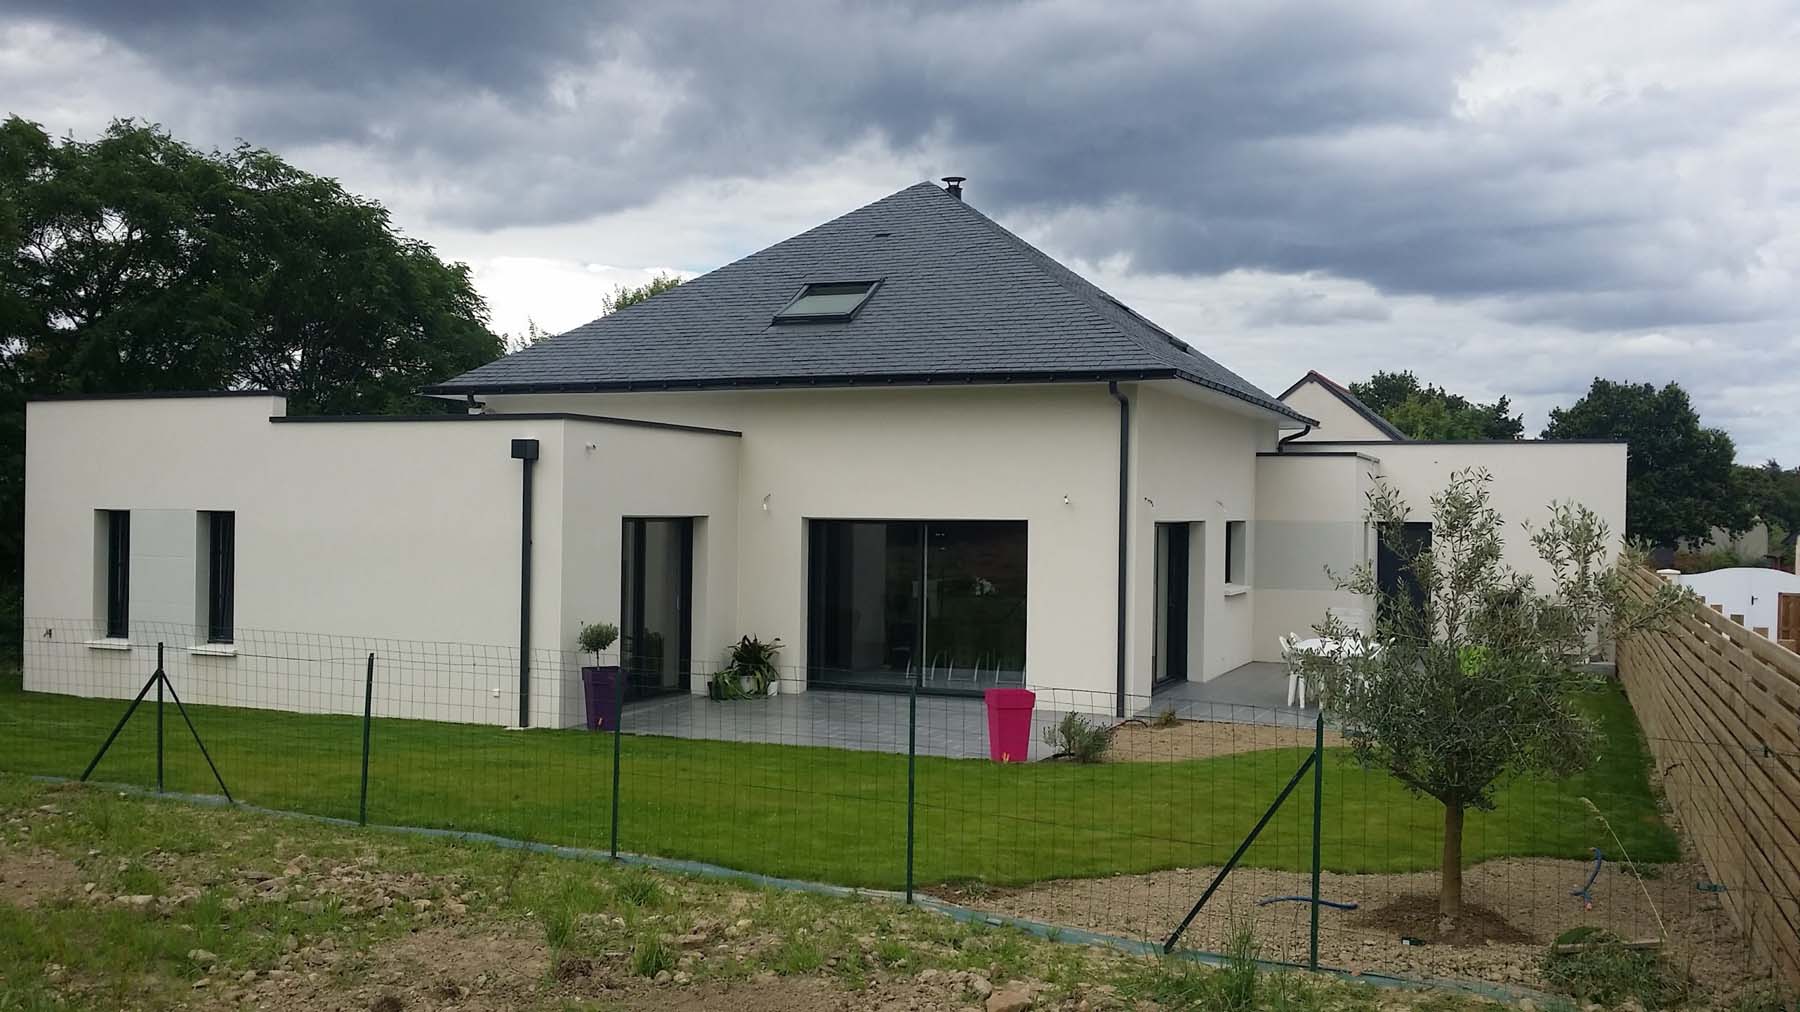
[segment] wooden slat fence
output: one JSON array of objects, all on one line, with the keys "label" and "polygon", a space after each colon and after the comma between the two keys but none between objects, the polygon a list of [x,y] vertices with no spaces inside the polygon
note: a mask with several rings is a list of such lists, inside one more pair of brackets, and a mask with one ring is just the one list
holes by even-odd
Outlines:
[{"label": "wooden slat fence", "polygon": [[[1662,631],[1636,636],[1619,647],[1619,674],[1650,743],[1670,803],[1716,884],[1726,887],[1720,898],[1754,953],[1768,960],[1789,983],[1800,984],[1800,657],[1697,602]],[[1659,578],[1643,569],[1633,573],[1632,590],[1647,597],[1659,585]]]}]

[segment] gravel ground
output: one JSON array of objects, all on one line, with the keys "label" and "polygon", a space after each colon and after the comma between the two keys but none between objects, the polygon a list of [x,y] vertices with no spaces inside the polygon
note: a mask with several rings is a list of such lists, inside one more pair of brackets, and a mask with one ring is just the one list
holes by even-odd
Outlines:
[{"label": "gravel ground", "polygon": [[[1276,748],[1309,748],[1315,743],[1314,729],[1209,721],[1182,721],[1170,727],[1159,727],[1139,721],[1129,721],[1117,726],[1107,758],[1108,762],[1163,762],[1202,758]],[[1326,730],[1325,746],[1334,747],[1344,744],[1336,731]]]},{"label": "gravel ground", "polygon": [[[1758,974],[1715,895],[1695,889],[1708,875],[1696,862],[1655,866],[1641,885],[1618,865],[1609,864],[1592,888],[1592,910],[1570,894],[1592,871],[1589,863],[1546,859],[1514,859],[1483,863],[1465,870],[1465,901],[1493,912],[1514,940],[1492,938],[1470,945],[1431,944],[1429,927],[1396,927],[1417,922],[1405,915],[1437,894],[1437,873],[1390,875],[1323,874],[1321,897],[1360,905],[1355,911],[1321,910],[1320,961],[1350,971],[1451,978],[1543,987],[1538,966],[1548,944],[1559,933],[1579,925],[1597,925],[1631,939],[1656,937],[1658,911],[1670,934],[1670,957],[1718,997],[1728,996]],[[946,897],[1000,913],[1131,937],[1163,940],[1203,892],[1218,869],[1196,868],[1102,879],[1057,881],[978,897]],[[1307,954],[1308,905],[1302,901],[1256,905],[1268,897],[1310,895],[1310,875],[1241,868],[1230,876],[1180,942],[1183,947],[1219,951],[1236,925],[1250,924],[1266,958],[1304,962]],[[1401,935],[1413,933],[1427,944],[1404,944]]]}]

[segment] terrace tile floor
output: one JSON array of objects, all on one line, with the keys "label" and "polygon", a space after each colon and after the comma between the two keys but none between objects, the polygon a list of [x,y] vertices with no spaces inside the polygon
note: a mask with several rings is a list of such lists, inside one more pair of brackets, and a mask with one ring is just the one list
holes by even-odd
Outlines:
[{"label": "terrace tile floor", "polygon": [[[908,697],[900,694],[824,689],[780,694],[771,699],[718,702],[701,695],[670,696],[627,704],[622,723],[627,733],[732,741],[758,742],[904,753],[908,744]],[[1172,705],[1183,719],[1311,727],[1317,710],[1285,706],[1285,674],[1280,664],[1251,662],[1205,683],[1183,683],[1132,701],[1134,715],[1147,718]],[[976,697],[919,696],[918,701],[917,754],[957,758],[984,757],[989,753],[984,702]],[[1029,753],[1033,761],[1050,755],[1041,734],[1072,708],[1092,712],[1111,703],[1111,694],[1041,690],[1034,711]]]}]

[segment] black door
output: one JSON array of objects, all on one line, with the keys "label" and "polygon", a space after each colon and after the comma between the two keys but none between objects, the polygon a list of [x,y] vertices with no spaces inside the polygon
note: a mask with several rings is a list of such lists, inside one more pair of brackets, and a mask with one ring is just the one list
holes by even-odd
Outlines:
[{"label": "black door", "polygon": [[1185,680],[1187,675],[1189,628],[1189,573],[1190,527],[1187,523],[1157,523],[1155,527],[1155,588],[1156,594],[1153,675],[1156,684]]},{"label": "black door", "polygon": [[669,693],[686,692],[690,690],[692,641],[691,628],[693,529],[692,518],[628,518],[623,521],[620,661],[626,681],[626,698],[630,699]]},{"label": "black door", "polygon": [[[1378,609],[1388,609],[1390,600],[1397,598],[1411,601],[1414,608],[1424,608],[1424,592],[1409,564],[1419,553],[1429,549],[1432,543],[1432,525],[1428,522],[1406,522],[1400,525],[1382,524],[1377,554]],[[1398,540],[1399,552],[1391,542]]]}]

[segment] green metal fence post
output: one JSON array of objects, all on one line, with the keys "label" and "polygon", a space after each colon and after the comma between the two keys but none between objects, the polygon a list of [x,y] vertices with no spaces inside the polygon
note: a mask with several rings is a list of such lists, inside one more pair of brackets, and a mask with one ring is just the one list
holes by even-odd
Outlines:
[{"label": "green metal fence post", "polygon": [[908,774],[906,820],[905,902],[911,906],[914,900],[916,767],[917,696],[919,676],[917,672],[909,684],[909,703]]},{"label": "green metal fence post", "polygon": [[372,695],[375,655],[372,651],[367,658],[365,685],[365,700],[362,741],[361,785],[360,787],[358,824],[367,826],[367,806],[371,741],[372,713]]},{"label": "green metal fence post", "polygon": [[622,664],[618,667],[615,679],[615,704],[614,713],[615,723],[613,738],[613,759],[610,824],[610,855],[616,860],[619,854],[620,794],[621,780],[622,731],[626,670]]},{"label": "green metal fence post", "polygon": [[1312,862],[1310,914],[1309,969],[1316,972],[1319,968],[1320,889],[1322,853],[1321,845],[1324,727],[1324,715],[1321,707],[1315,726],[1315,745],[1313,755],[1314,795],[1312,835]]},{"label": "green metal fence post", "polygon": [[154,677],[156,684],[156,772],[158,793],[164,792],[164,724],[163,720],[164,682],[164,645],[160,641],[157,645],[157,663]]}]

